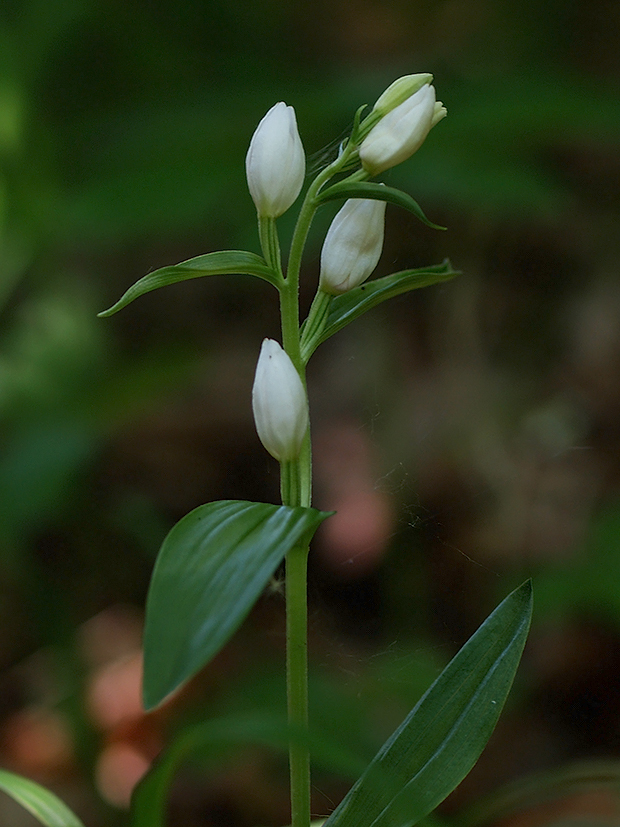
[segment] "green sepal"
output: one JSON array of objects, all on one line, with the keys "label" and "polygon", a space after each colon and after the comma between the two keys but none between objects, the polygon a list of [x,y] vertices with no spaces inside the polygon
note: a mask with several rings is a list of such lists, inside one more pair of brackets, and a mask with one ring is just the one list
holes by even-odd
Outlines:
[{"label": "green sepal", "polygon": [[4,770],[0,770],[0,789],[2,790],[33,815],[42,824],[46,827],[83,827],[82,821],[53,793],[44,787],[24,777]]},{"label": "green sepal", "polygon": [[401,271],[363,284],[331,299],[325,323],[317,335],[303,335],[307,332],[302,328],[301,348],[302,360],[306,363],[319,345],[341,329],[372,308],[389,299],[407,292],[448,280],[460,274],[454,269],[447,258],[442,264]]},{"label": "green sepal", "polygon": [[412,827],[431,812],[461,781],[477,761],[493,730],[510,689],[528,634],[532,608],[532,582],[527,581],[500,604],[450,662],[400,726],[385,743],[361,777],[325,823],[324,827]]},{"label": "green sepal", "polygon": [[147,599],[144,639],[144,669],[143,696],[145,709],[152,709],[197,672],[221,649],[241,624],[287,553],[298,543],[307,543],[319,525],[330,514],[310,508],[281,506],[243,501],[227,500],[199,506],[184,517],[173,527],[163,542],[155,565]]},{"label": "green sepal", "polygon": [[153,290],[179,282],[204,276],[235,274],[256,276],[270,283],[276,287],[280,286],[281,280],[278,274],[268,265],[263,257],[251,252],[234,250],[212,252],[184,261],[178,264],[157,269],[143,277],[130,287],[118,301],[108,309],[99,313],[98,317],[108,317],[119,311],[135,299]]},{"label": "green sepal", "polygon": [[432,222],[426,217],[419,204],[408,194],[398,189],[373,182],[352,182],[345,180],[335,184],[320,192],[316,199],[319,204],[330,200],[354,198],[359,199],[372,199],[385,201],[405,209],[414,214],[418,219],[431,228],[439,230],[447,229]]}]

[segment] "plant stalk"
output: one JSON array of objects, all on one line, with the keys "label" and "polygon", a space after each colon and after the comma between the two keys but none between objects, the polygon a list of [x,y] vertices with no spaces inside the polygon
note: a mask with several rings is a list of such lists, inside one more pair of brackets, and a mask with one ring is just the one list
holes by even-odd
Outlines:
[{"label": "plant stalk", "polygon": [[289,737],[289,755],[291,810],[291,827],[310,827],[310,759],[307,736],[308,722],[308,673],[307,650],[307,561],[309,548],[307,544],[294,547],[286,557],[286,602],[287,664],[287,701],[289,726],[291,731]]},{"label": "plant stalk", "polygon": [[[291,805],[291,827],[310,827],[310,759],[307,734],[308,726],[307,597],[307,563],[309,547],[307,543],[299,543],[286,556],[286,654],[288,720],[291,731],[289,739],[289,758]],[[306,387],[305,363],[301,351],[299,313],[299,280],[302,255],[309,230],[318,206],[317,196],[327,181],[344,167],[352,150],[346,151],[316,177],[308,189],[301,207],[291,244],[286,276],[280,288],[280,300],[283,347],[298,370],[302,383]],[[299,457],[296,461],[283,463],[281,469],[281,492],[283,505],[311,507],[312,472],[311,439],[308,430]],[[280,266],[279,247],[274,224],[265,223],[261,228],[261,243],[268,262]]]}]

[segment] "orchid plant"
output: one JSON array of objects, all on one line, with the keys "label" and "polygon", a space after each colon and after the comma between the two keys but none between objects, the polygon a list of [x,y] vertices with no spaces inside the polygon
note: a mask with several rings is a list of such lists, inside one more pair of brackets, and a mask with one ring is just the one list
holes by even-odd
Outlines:
[{"label": "orchid plant", "polygon": [[[212,252],[153,272],[136,282],[103,316],[110,316],[140,296],[159,287],[202,276],[245,273],[271,284],[280,298],[282,342],[263,340],[251,397],[257,433],[263,445],[280,465],[281,505],[234,500],[213,502],[195,508],[175,525],[163,542],[152,576],[146,607],[143,697],[147,711],[158,706],[209,662],[239,627],[281,563],[285,561],[288,727],[292,827],[309,827],[311,819],[308,699],[306,570],[310,541],[319,525],[331,515],[312,508],[311,436],[305,370],[318,345],[385,299],[456,276],[450,263],[405,270],[369,281],[382,253],[386,203],[402,207],[433,228],[416,201],[404,192],[371,179],[412,156],[447,111],[436,99],[431,74],[416,74],[399,78],[381,95],[367,115],[365,105],[356,111],[350,136],[341,143],[336,157],[309,183],[302,201],[284,266],[276,220],[296,203],[306,179],[305,155],[293,108],[280,101],[266,113],[253,135],[246,158],[247,183],[257,211],[261,254],[245,251]],[[410,827],[423,821],[472,768],[491,734],[511,686],[528,631],[531,611],[531,587],[525,582],[497,607],[438,677],[325,822],[326,827]],[[307,317],[300,325],[299,284],[302,257],[315,212],[331,201],[345,201],[330,225],[322,247],[318,287]],[[0,785],[48,825],[75,827],[81,822],[50,793],[26,780],[6,773],[0,776]],[[154,767],[137,788],[132,814],[133,827],[158,827],[164,823],[164,805],[173,763],[164,761]]]}]

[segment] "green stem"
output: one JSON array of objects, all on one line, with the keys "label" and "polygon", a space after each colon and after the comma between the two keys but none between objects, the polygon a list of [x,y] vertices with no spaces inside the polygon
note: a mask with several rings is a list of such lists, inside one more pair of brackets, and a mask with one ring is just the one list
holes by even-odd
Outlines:
[{"label": "green stem", "polygon": [[359,169],[350,175],[340,181],[339,183],[348,184],[358,182],[363,182],[368,180],[371,176],[367,171],[363,169]]},{"label": "green stem", "polygon": [[296,367],[305,386],[305,367],[302,363],[300,352],[299,311],[298,288],[298,278],[287,277],[280,288],[280,301],[283,347]]},{"label": "green stem", "polygon": [[293,506],[300,505],[300,499],[299,470],[297,461],[286,461],[281,463],[280,472],[280,483],[282,504]]},{"label": "green stem", "polygon": [[[287,708],[291,734],[289,752],[292,827],[310,827],[310,758],[307,739],[304,735],[308,727],[307,601],[307,561],[309,548],[307,543],[295,546],[286,556]],[[286,277],[280,287],[280,303],[283,347],[298,370],[302,382],[306,387],[305,366],[301,351],[299,315],[299,279],[302,256],[308,233],[318,205],[317,196],[320,190],[330,178],[346,165],[350,152],[345,151],[337,160],[319,174],[309,187],[301,207],[291,244]],[[310,507],[312,482],[311,438],[308,430],[298,460],[281,464],[281,489],[283,505]],[[259,226],[263,251],[269,263],[280,268],[279,244],[276,255],[274,248],[275,221],[272,228],[265,220],[260,220]]]},{"label": "green stem", "polygon": [[310,758],[306,734],[308,727],[308,673],[307,650],[307,561],[309,548],[307,544],[294,547],[288,554],[286,560],[286,586],[287,680],[287,697],[288,719],[291,730],[289,750],[291,808],[291,827],[310,827]]},{"label": "green stem", "polygon": [[298,285],[299,275],[303,251],[311,224],[318,206],[317,196],[327,181],[347,167],[357,147],[349,143],[338,158],[324,169],[309,186],[300,210],[291,244],[287,277]]},{"label": "green stem", "polygon": [[259,216],[258,220],[259,238],[264,257],[268,264],[273,268],[282,276],[280,247],[278,237],[275,219],[271,217],[263,217]]},{"label": "green stem", "polygon": [[[286,668],[288,721],[291,731],[289,742],[289,760],[292,827],[310,827],[310,757],[306,735],[308,727],[307,603],[307,570],[308,544],[300,544],[290,550],[286,558]],[[284,505],[309,507],[311,500],[311,450],[309,430],[305,437],[299,459],[281,464],[281,489],[282,501]],[[288,346],[288,353],[298,368],[305,386],[305,369],[301,363],[298,318],[298,303],[291,300],[290,283],[282,289],[282,318],[283,340]]]},{"label": "green stem", "polygon": [[304,364],[307,364],[308,360],[320,342],[320,338],[326,324],[332,297],[332,296],[319,287],[316,294],[307,317],[303,326],[300,344],[301,357]]}]

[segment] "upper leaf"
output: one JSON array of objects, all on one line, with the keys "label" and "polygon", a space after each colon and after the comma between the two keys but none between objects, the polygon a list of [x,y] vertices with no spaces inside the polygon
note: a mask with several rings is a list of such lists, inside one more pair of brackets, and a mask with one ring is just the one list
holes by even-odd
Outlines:
[{"label": "upper leaf", "polygon": [[365,283],[341,295],[332,298],[327,311],[327,320],[317,336],[315,331],[302,329],[301,347],[302,358],[306,363],[316,348],[334,334],[361,315],[382,302],[406,292],[450,279],[459,274],[447,259],[442,264],[402,271]]},{"label": "upper leaf", "polygon": [[372,199],[385,201],[394,204],[411,212],[421,221],[429,227],[440,230],[445,230],[446,228],[433,223],[426,217],[419,204],[410,196],[401,190],[373,182],[350,182],[343,180],[320,192],[316,199],[320,203],[337,199]]},{"label": "upper leaf", "polygon": [[532,590],[529,580],[509,595],[486,620],[446,667],[400,726],[381,748],[365,772],[325,823],[325,827],[411,827],[427,815],[456,787],[476,762],[493,730],[511,686],[528,633],[532,607]]},{"label": "upper leaf", "polygon": [[44,787],[26,778],[0,769],[0,788],[39,820],[46,827],[83,827],[81,820],[54,794]]},{"label": "upper leaf", "polygon": [[165,538],[155,565],[147,600],[144,640],[144,704],[146,709],[152,708],[205,665],[231,637],[248,613],[285,555],[300,541],[307,540],[329,514],[309,508],[280,506],[242,501],[219,501],[196,508],[179,521]]},{"label": "upper leaf", "polygon": [[281,279],[267,264],[263,257],[251,252],[235,250],[211,252],[185,261],[178,264],[158,269],[140,279],[126,291],[122,297],[110,308],[98,314],[99,317],[109,317],[140,296],[160,287],[203,276],[230,274],[252,275],[261,278],[278,287]]}]

